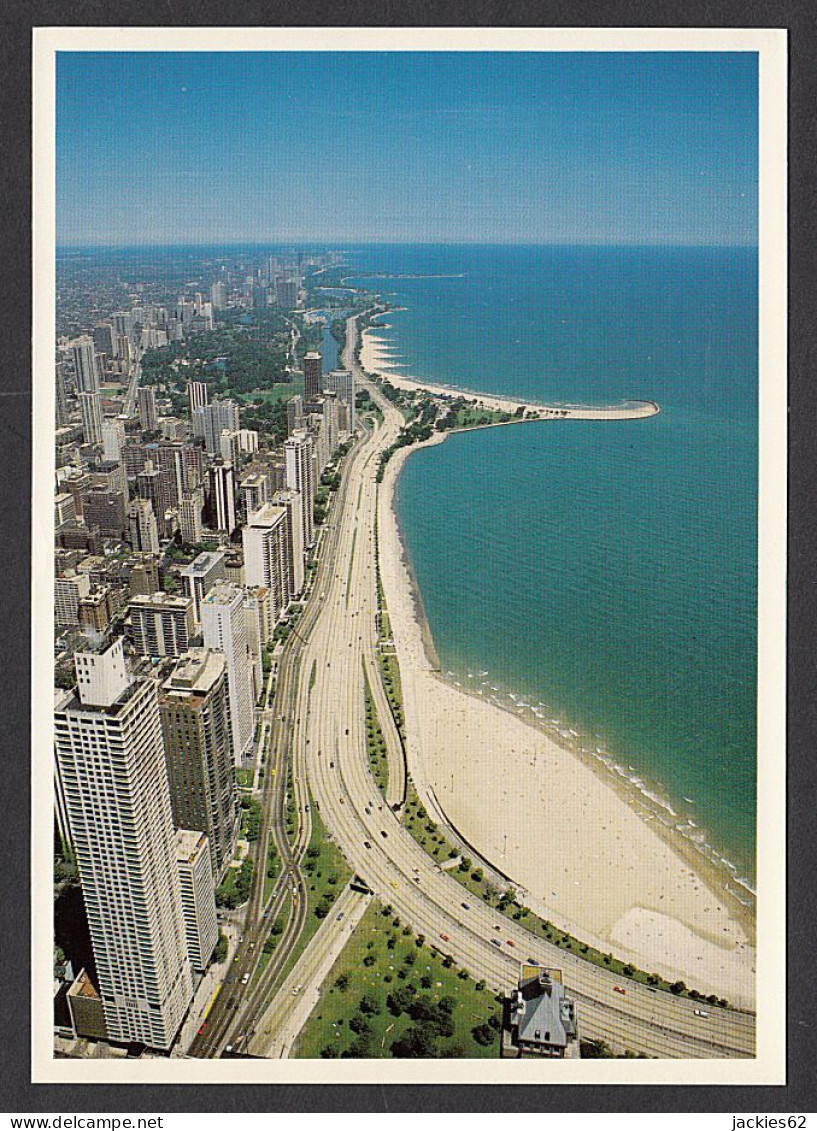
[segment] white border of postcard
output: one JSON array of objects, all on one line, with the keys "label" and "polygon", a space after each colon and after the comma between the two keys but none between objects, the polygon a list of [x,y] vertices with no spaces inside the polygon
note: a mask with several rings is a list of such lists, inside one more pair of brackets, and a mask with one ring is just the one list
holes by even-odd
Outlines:
[{"label": "white border of postcard", "polygon": [[[34,339],[32,649],[32,877],[32,955],[32,1078],[34,1082],[97,1083],[433,1083],[785,1084],[785,858],[786,390],[787,273],[786,268],[787,42],[784,30],[742,29],[490,29],[220,28],[34,28],[33,43],[34,203]],[[53,1058],[52,992],[53,626],[53,569],[55,221],[55,56],[57,51],[174,51],[747,51],[759,54],[759,376],[760,480],[759,505],[758,742],[758,845],[757,1057],[750,1060],[498,1060],[342,1060],[237,1061],[180,1059],[122,1060],[74,1060]]]}]

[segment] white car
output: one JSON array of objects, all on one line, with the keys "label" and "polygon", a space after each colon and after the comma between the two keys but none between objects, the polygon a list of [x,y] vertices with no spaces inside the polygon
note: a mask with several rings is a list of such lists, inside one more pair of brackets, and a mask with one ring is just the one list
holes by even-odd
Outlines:
[{"label": "white car", "polygon": [[250,975],[248,971],[241,979],[242,985],[246,985],[248,983]]},{"label": "white car", "polygon": [[694,1011],[694,1015],[700,1017],[705,1018],[709,1017],[708,1011],[696,1008]]}]

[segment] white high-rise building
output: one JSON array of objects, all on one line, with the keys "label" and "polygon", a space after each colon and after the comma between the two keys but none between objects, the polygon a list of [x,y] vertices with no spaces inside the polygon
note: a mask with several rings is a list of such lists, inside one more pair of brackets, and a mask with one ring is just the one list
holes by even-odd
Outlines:
[{"label": "white high-rise building", "polygon": [[184,578],[188,594],[192,598],[194,607],[194,617],[196,625],[201,625],[201,603],[203,599],[217,581],[226,579],[225,553],[221,551],[210,552],[204,551],[197,556],[192,563],[182,569],[181,574]]},{"label": "white high-rise building", "polygon": [[205,407],[208,403],[208,387],[205,382],[191,381],[187,385],[188,395],[191,417],[196,409]]},{"label": "white high-rise building", "polygon": [[176,833],[176,860],[181,892],[189,960],[196,971],[203,971],[206,967],[218,940],[218,927],[214,891],[213,874],[207,836],[203,832],[184,829],[178,829]]},{"label": "white high-rise building", "polygon": [[89,595],[91,582],[87,574],[77,574],[73,569],[55,578],[55,624],[59,626],[77,626],[79,622],[79,601]]},{"label": "white high-rise building", "polygon": [[72,358],[76,376],[76,387],[77,393],[97,393],[99,389],[99,369],[94,346],[93,338],[89,335],[84,335],[77,338],[71,345]]},{"label": "white high-rise building", "polygon": [[324,384],[325,390],[336,394],[339,402],[347,406],[348,431],[353,432],[356,424],[355,405],[356,392],[353,372],[344,370],[333,370],[324,377]]},{"label": "white high-rise building", "polygon": [[240,587],[228,581],[221,581],[215,583],[201,603],[201,620],[205,647],[223,654],[226,660],[230,706],[232,749],[236,763],[240,763],[252,750],[254,725],[252,689],[249,654],[243,605],[243,593]]},{"label": "white high-rise building", "polygon": [[268,483],[266,474],[254,472],[245,477],[240,483],[240,489],[244,511],[244,513],[248,518],[256,510],[268,501]]},{"label": "white high-rise building", "polygon": [[107,1033],[115,1043],[137,1042],[162,1051],[171,1048],[191,999],[193,989],[169,791],[155,682],[149,679],[134,681],[126,670],[121,637],[102,654],[76,654],[78,692],[65,694],[55,710],[55,741],[60,788],[82,887]]},{"label": "white high-rise building", "polygon": [[290,585],[290,598],[298,596],[303,591],[305,576],[305,549],[303,529],[303,513],[301,497],[298,491],[283,489],[274,494],[272,501],[275,505],[286,509],[288,517],[287,531],[289,540]]},{"label": "white high-rise building", "polygon": [[316,491],[316,481],[313,460],[313,443],[310,435],[302,431],[297,431],[285,441],[284,447],[286,467],[286,488],[300,493],[302,510],[304,547],[308,548],[313,543],[313,507]]},{"label": "white high-rise building", "polygon": [[240,429],[240,414],[238,405],[229,400],[204,405],[196,408],[192,412],[193,431],[195,436],[203,438],[208,452],[212,455],[219,455],[222,431],[235,432]]},{"label": "white high-rise building", "polygon": [[210,505],[211,519],[215,529],[231,535],[236,528],[235,487],[234,472],[232,463],[221,461],[212,465],[208,471],[210,494]]},{"label": "white high-rise building", "polygon": [[289,558],[290,539],[288,529],[288,513],[286,508],[267,503],[253,513],[242,531],[244,556],[245,582],[247,586],[259,586],[268,588],[272,602],[273,616],[276,621],[289,605],[291,572]]},{"label": "white high-rise building", "polygon": [[226,286],[223,282],[217,281],[211,285],[211,304],[213,312],[225,309],[227,302]]},{"label": "white high-rise building", "polygon": [[125,426],[122,416],[110,419],[104,419],[102,425],[102,439],[104,456],[104,460],[120,463],[122,448],[125,443]]},{"label": "white high-rise building", "polygon": [[103,420],[100,394],[81,392],[78,396],[81,414],[83,437],[84,442],[90,444],[103,444]]}]

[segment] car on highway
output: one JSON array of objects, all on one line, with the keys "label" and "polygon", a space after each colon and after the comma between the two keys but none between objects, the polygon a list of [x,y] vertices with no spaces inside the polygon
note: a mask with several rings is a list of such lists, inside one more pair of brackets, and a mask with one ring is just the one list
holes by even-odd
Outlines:
[{"label": "car on highway", "polygon": [[298,985],[292,990],[293,996],[297,996],[300,992],[302,988],[302,985]]},{"label": "car on highway", "polygon": [[364,841],[364,845],[367,849],[371,849],[371,843],[368,841]]},{"label": "car on highway", "polygon": [[507,938],[506,942],[509,947],[513,947],[516,945],[515,944],[512,940],[508,939]]},{"label": "car on highway", "polygon": [[387,834],[385,830],[381,830],[380,833],[380,834],[384,839],[387,838]]},{"label": "car on highway", "polygon": [[694,1015],[698,1017],[706,1018],[710,1016],[708,1011],[703,1010],[699,1009],[694,1009]]},{"label": "car on highway", "polygon": [[440,933],[440,938],[444,941],[448,942],[450,940],[449,936],[443,933]]},{"label": "car on highway", "polygon": [[367,805],[365,808],[365,812],[367,815],[371,815],[371,810]]},{"label": "car on highway", "polygon": [[249,981],[249,976],[250,978],[249,972],[246,972],[241,979],[242,985],[246,985]]},{"label": "car on highway", "polygon": [[495,939],[491,939],[491,944],[499,948],[501,947],[501,944],[499,940]]},{"label": "car on highway", "polygon": [[398,889],[398,885],[395,881],[391,881],[391,886],[396,890]]},{"label": "car on highway", "polygon": [[207,1028],[207,1022],[205,1021],[198,1030],[198,1036],[202,1036],[205,1032]]},{"label": "car on highway", "polygon": [[614,986],[613,991],[619,994],[624,995],[626,994],[626,990],[623,988],[619,986]]},{"label": "car on highway", "polygon": [[467,902],[462,902],[461,904],[462,908],[466,910],[470,910],[470,906]]},{"label": "car on highway", "polygon": [[344,917],[344,911],[340,911],[336,917],[336,921],[341,921]]}]

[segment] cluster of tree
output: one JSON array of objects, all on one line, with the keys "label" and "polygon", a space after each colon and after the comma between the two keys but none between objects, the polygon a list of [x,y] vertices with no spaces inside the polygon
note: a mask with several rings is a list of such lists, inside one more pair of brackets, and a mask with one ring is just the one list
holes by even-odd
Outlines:
[{"label": "cluster of tree", "polygon": [[217,964],[222,962],[226,959],[228,952],[228,940],[222,931],[219,931],[218,939],[212,957],[212,961]]},{"label": "cluster of tree", "polygon": [[250,894],[254,869],[253,860],[247,856],[238,870],[231,869],[227,880],[217,887],[215,893],[216,906],[232,909],[239,906],[247,900]]},{"label": "cluster of tree", "polygon": [[259,801],[253,798],[242,797],[240,803],[242,808],[247,809],[246,818],[246,836],[248,841],[253,842],[257,840],[260,834],[261,812],[261,806]]},{"label": "cluster of tree", "polygon": [[243,405],[241,411],[242,423],[244,427],[256,430],[261,434],[269,436],[276,444],[281,444],[287,439],[287,411],[285,398],[276,401],[259,400]]},{"label": "cluster of tree", "polygon": [[385,467],[392,455],[400,448],[428,440],[432,434],[436,410],[432,401],[423,401],[418,413],[412,421],[402,428],[395,442],[381,454],[376,478],[377,482],[381,482],[385,471]]},{"label": "cluster of tree", "polygon": [[277,946],[284,927],[284,919],[283,912],[281,912],[271,927],[268,937],[262,949],[265,954],[272,954]]}]

